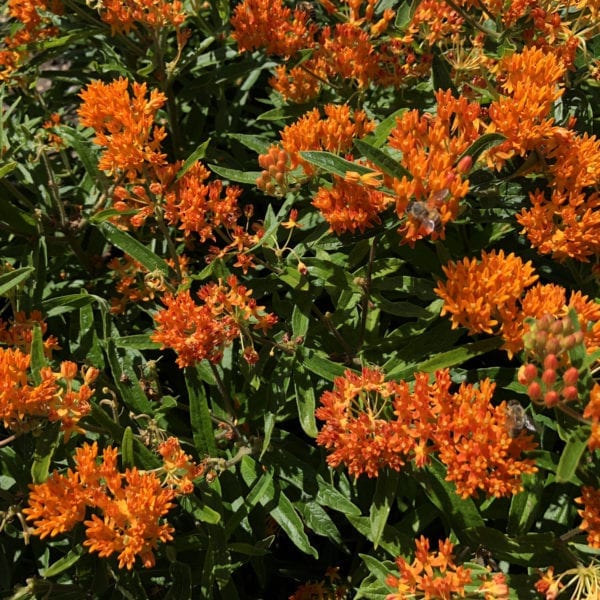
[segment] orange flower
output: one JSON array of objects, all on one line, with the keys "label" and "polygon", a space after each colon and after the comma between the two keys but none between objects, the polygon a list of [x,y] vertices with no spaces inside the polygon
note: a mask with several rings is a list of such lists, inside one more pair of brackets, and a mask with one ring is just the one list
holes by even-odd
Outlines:
[{"label": "orange flower", "polygon": [[[390,146],[402,152],[401,164],[412,175],[390,181],[388,185],[396,193],[396,211],[400,218],[406,217],[406,221],[399,231],[403,236],[403,240],[412,245],[419,239],[429,235],[434,239],[443,236],[444,226],[458,215],[460,200],[468,193],[469,181],[463,178],[463,170],[457,164],[462,155],[479,136],[480,123],[479,114],[480,108],[477,103],[468,103],[465,98],[454,99],[449,91],[440,91],[436,93],[438,107],[436,117],[428,113],[421,115],[416,110],[405,112],[398,120],[388,139]],[[425,217],[436,224],[432,227],[423,227]],[[423,207],[421,211],[415,211],[419,207]]]},{"label": "orange flower", "polygon": [[392,201],[391,197],[383,193],[369,188],[334,176],[334,183],[330,188],[320,187],[312,202],[313,206],[320,210],[323,216],[330,226],[330,230],[339,235],[347,231],[354,232],[358,229],[361,233],[368,229],[382,222],[379,216]]},{"label": "orange flower", "polygon": [[600,548],[600,491],[590,486],[584,486],[581,490],[581,497],[575,499],[575,502],[583,505],[583,509],[579,510],[578,513],[582,518],[580,529],[587,531],[587,544],[593,548]]},{"label": "orange flower", "polygon": [[325,392],[321,398],[321,406],[315,412],[317,418],[325,422],[316,439],[317,443],[332,451],[327,458],[328,464],[333,467],[343,463],[347,466],[349,473],[357,477],[364,472],[370,477],[377,476],[381,468],[385,467],[400,470],[414,446],[413,439],[407,435],[400,435],[399,422],[385,417],[391,412],[393,400],[399,390],[399,385],[393,382],[385,382],[383,373],[378,369],[372,369],[364,367],[359,375],[347,369],[344,375],[335,379],[333,390]]},{"label": "orange flower", "polygon": [[328,464],[335,466],[344,463],[350,473],[356,477],[363,473],[373,478],[385,466],[399,471],[406,461],[413,460],[420,467],[426,464],[431,449],[431,441],[440,405],[447,399],[450,382],[448,371],[436,372],[436,382],[429,385],[429,376],[424,373],[417,373],[413,392],[407,382],[385,382],[383,374],[379,369],[363,368],[360,376],[347,369],[344,376],[334,379],[334,390],[323,393],[320,406],[316,411],[317,418],[325,422],[317,437],[317,443],[332,451],[327,458]]},{"label": "orange flower", "polygon": [[328,104],[324,106],[325,117],[321,117],[319,110],[315,108],[307,113],[293,124],[285,127],[281,133],[281,146],[289,155],[290,164],[288,169],[292,170],[301,165],[305,173],[310,176],[315,170],[313,166],[301,159],[298,152],[310,150],[324,150],[337,153],[345,153],[351,149],[354,139],[363,137],[375,128],[375,123],[369,119],[364,111],[356,110],[352,113],[348,105],[340,105]]},{"label": "orange flower", "polygon": [[453,545],[448,538],[439,542],[438,552],[429,552],[430,544],[427,538],[421,536],[415,543],[416,550],[413,562],[409,563],[400,555],[395,561],[401,576],[389,575],[385,583],[391,587],[396,588],[397,592],[387,595],[385,600],[403,600],[420,597],[444,600],[450,600],[457,595],[464,596],[466,586],[472,582],[471,570],[454,564],[452,555]]},{"label": "orange flower", "polygon": [[166,308],[158,312],[154,317],[158,327],[150,339],[175,350],[178,354],[177,363],[182,368],[206,359],[213,363],[217,363],[221,360],[223,349],[240,336],[251,343],[250,329],[261,329],[264,333],[275,324],[277,319],[272,313],[265,314],[262,306],[258,306],[255,300],[250,298],[252,291],[239,284],[235,276],[230,276],[227,281],[227,285],[210,283],[202,287],[197,294],[203,304],[199,305],[193,300],[188,289],[176,295],[168,294],[163,298]]},{"label": "orange flower", "polygon": [[238,199],[242,192],[241,188],[234,186],[224,186],[222,181],[216,180],[205,183],[211,173],[198,161],[177,181],[172,192],[166,195],[165,215],[168,221],[183,231],[186,237],[196,232],[202,242],[216,239],[214,231],[221,226],[228,230],[234,228],[241,214],[238,204]]},{"label": "orange flower", "polygon": [[521,454],[533,450],[537,446],[532,437],[523,432],[513,438],[508,419],[506,402],[494,407],[491,402],[495,384],[486,379],[476,388],[469,384],[462,384],[457,393],[452,395],[451,399],[441,405],[441,413],[438,418],[434,438],[440,459],[447,467],[447,480],[455,482],[457,494],[464,498],[475,495],[479,489],[490,495],[501,497],[517,493],[522,490],[522,475],[537,471],[534,460],[520,458]]},{"label": "orange flower", "polygon": [[0,415],[5,427],[19,433],[34,429],[45,421],[60,422],[66,441],[73,431],[84,431],[77,425],[79,420],[89,414],[91,408],[89,400],[94,390],[87,385],[93,381],[98,372],[90,369],[87,381],[75,390],[72,384],[77,368],[76,364],[66,361],[61,364],[61,372],[55,374],[48,366],[40,370],[41,382],[33,387],[30,383],[28,371],[31,357],[20,351],[0,348]]},{"label": "orange flower", "polygon": [[596,383],[590,393],[589,401],[584,410],[583,417],[591,421],[591,431],[588,443],[589,450],[593,452],[596,449],[600,449],[600,384]]},{"label": "orange flower", "polygon": [[465,258],[459,263],[452,262],[442,268],[447,277],[446,283],[439,281],[435,292],[445,301],[441,314],[451,313],[452,327],[464,326],[472,333],[492,333],[502,329],[503,325],[519,317],[520,310],[519,303],[525,289],[538,279],[531,262],[525,263],[513,253],[506,255],[503,250],[497,251],[493,250],[489,253],[482,252],[481,261]]},{"label": "orange flower", "polygon": [[546,53],[540,49],[525,47],[522,52],[510,55],[500,60],[495,68],[503,95],[489,105],[489,113],[491,122],[490,131],[498,131],[507,137],[507,141],[491,149],[487,159],[500,169],[506,160],[516,154],[522,156],[528,152],[537,148],[553,137],[555,127],[553,119],[549,116],[553,103],[561,96],[564,91],[559,85],[565,74],[565,67],[554,53]]},{"label": "orange flower", "polygon": [[165,475],[164,484],[174,488],[180,494],[188,494],[194,491],[193,480],[203,474],[205,470],[205,465],[195,463],[190,455],[186,454],[181,448],[178,438],[174,437],[170,437],[158,446],[157,450],[163,459],[163,471]]},{"label": "orange flower", "polygon": [[267,53],[287,57],[293,56],[300,50],[311,47],[314,43],[312,39],[315,28],[314,24],[309,24],[310,16],[307,12],[298,8],[293,10],[284,6],[281,0],[244,0],[235,7],[231,23],[233,30],[232,36],[236,41],[241,52],[264,48]]},{"label": "orange flower", "polygon": [[[12,320],[6,321],[0,318],[0,342],[9,346],[15,347],[26,353],[30,352],[34,326],[40,326],[42,335],[46,335],[47,325],[42,316],[40,311],[34,310],[28,316],[22,311],[16,312]],[[62,349],[59,345],[58,340],[55,336],[49,336],[43,341],[45,357],[51,358],[53,351]]]},{"label": "orange flower", "polygon": [[181,26],[186,18],[183,3],[179,0],[102,0],[99,9],[100,15],[103,21],[111,26],[111,34],[122,33],[126,34],[140,26],[152,30],[163,30],[169,26],[177,28]]},{"label": "orange flower", "polygon": [[146,568],[155,564],[154,550],[160,541],[166,542],[172,539],[173,527],[160,521],[173,505],[175,490],[163,486],[154,473],[142,473],[135,469],[127,469],[121,474],[116,467],[117,450],[109,447],[104,450],[102,463],[97,465],[98,447],[95,443],[77,449],[75,455],[75,470],[68,470],[65,476],[55,471],[45,483],[30,485],[29,506],[23,511],[29,521],[34,521],[34,533],[40,537],[55,536],[70,530],[85,518],[86,507],[100,511],[103,517],[93,514],[90,520],[84,521],[87,539],[83,543],[104,558],[118,552],[119,568],[131,569],[138,555]]},{"label": "orange flower", "polygon": [[106,147],[99,162],[99,168],[114,176],[121,171],[130,180],[134,180],[141,172],[144,165],[162,166],[166,164],[166,155],[160,151],[160,144],[166,136],[165,128],[156,126],[154,122],[157,111],[166,101],[165,94],[156,90],[152,90],[147,100],[147,84],[132,82],[132,95],[128,92],[129,81],[123,77],[108,84],[94,80],[80,95],[83,101],[78,113],[82,125],[91,127],[96,131],[95,143]]}]

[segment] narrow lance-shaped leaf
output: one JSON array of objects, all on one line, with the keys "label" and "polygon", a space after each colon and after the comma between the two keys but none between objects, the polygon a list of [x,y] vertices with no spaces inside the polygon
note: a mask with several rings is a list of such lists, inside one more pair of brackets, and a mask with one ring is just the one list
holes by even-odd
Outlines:
[{"label": "narrow lance-shaped leaf", "polygon": [[355,172],[361,175],[375,172],[372,169],[347,160],[329,152],[321,151],[304,151],[299,153],[303,159],[312,164],[327,172],[338,176],[344,178],[348,172]]},{"label": "narrow lance-shaped leaf", "polygon": [[394,178],[399,179],[405,177],[409,180],[412,180],[412,174],[403,166],[399,162],[400,156],[397,160],[384,151],[369,144],[362,140],[355,140],[354,144],[357,150],[366,158],[378,167],[381,171]]}]

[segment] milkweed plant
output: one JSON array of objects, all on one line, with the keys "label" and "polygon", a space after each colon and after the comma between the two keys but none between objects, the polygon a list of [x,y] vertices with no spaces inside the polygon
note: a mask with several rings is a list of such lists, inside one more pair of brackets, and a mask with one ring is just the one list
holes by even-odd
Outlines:
[{"label": "milkweed plant", "polygon": [[0,594],[5,598],[250,599],[600,599],[600,171],[600,5],[596,2],[551,0],[239,0],[7,0],[0,9]]}]

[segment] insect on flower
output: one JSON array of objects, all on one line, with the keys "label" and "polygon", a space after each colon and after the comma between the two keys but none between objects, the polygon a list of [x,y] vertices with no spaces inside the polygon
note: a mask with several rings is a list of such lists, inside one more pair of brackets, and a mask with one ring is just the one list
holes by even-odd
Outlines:
[{"label": "insect on flower", "polygon": [[311,21],[316,21],[317,15],[315,6],[312,2],[304,0],[304,1],[297,2],[296,7],[297,9],[307,13]]},{"label": "insect on flower", "polygon": [[441,217],[437,209],[428,207],[424,202],[413,200],[411,200],[408,205],[406,210],[407,214],[420,224],[421,228],[425,234],[429,234],[435,231],[440,231],[442,224]]},{"label": "insect on flower", "polygon": [[507,409],[506,428],[511,438],[516,438],[521,432],[525,430],[536,433],[537,429],[532,419],[525,411],[525,410],[517,400],[512,399],[507,404]]}]

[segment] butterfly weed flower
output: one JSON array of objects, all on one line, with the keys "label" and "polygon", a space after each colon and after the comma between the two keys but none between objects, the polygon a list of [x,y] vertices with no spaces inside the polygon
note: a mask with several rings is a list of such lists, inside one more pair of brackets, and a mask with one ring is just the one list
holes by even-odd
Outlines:
[{"label": "butterfly weed flower", "polygon": [[[159,543],[172,540],[173,527],[164,520],[165,515],[174,505],[173,501],[177,494],[173,487],[164,486],[156,473],[142,472],[135,468],[120,472],[117,467],[117,449],[110,447],[105,448],[98,463],[98,446],[95,442],[76,449],[74,458],[75,469],[68,469],[64,475],[55,471],[44,483],[31,485],[28,506],[23,511],[29,521],[33,523],[35,534],[43,538],[66,532],[83,520],[87,539],[82,543],[101,557],[108,557],[116,553],[120,568],[132,569],[137,557],[147,569],[155,564],[154,551]],[[89,519],[85,520],[88,509],[94,511]]]},{"label": "butterfly weed flower", "polygon": [[184,23],[186,16],[183,4],[180,0],[102,0],[99,4],[98,8],[101,19],[110,26],[112,35],[120,33],[128,34],[133,29],[143,28],[156,31],[163,30],[169,27],[178,28]]},{"label": "butterfly weed flower", "polygon": [[522,475],[537,472],[534,459],[522,458],[522,454],[533,450],[537,447],[532,436],[521,430],[515,437],[510,430],[506,402],[494,407],[491,401],[496,385],[486,378],[476,387],[470,384],[462,384],[456,393],[451,395],[449,401],[442,404],[433,435],[437,454],[448,470],[446,479],[455,483],[457,494],[464,498],[474,496],[481,490],[487,495],[499,497],[513,495],[522,490]]},{"label": "butterfly weed flower", "polygon": [[440,540],[437,551],[430,551],[430,542],[426,537],[422,536],[415,540],[415,557],[411,564],[402,556],[396,557],[396,564],[399,572],[399,576],[391,574],[387,577],[386,584],[397,591],[386,596],[386,600],[406,600],[413,598],[448,600],[457,597],[465,597],[465,587],[472,582],[471,570],[455,564],[453,554],[453,545],[449,539]]},{"label": "butterfly weed flower", "polygon": [[581,489],[581,496],[575,499],[576,503],[583,505],[582,509],[578,510],[578,514],[583,518],[579,528],[587,532],[587,544],[593,548],[600,548],[600,490],[590,486],[583,486]]},{"label": "butterfly weed flower", "polygon": [[[39,325],[43,337],[47,333],[48,326],[39,310],[34,310],[28,315],[23,311],[17,311],[12,319],[5,320],[0,318],[0,342],[10,347],[17,348],[27,354],[30,353],[34,327]],[[51,358],[54,351],[61,349],[58,339],[54,335],[49,335],[43,341],[44,353],[47,358]]]},{"label": "butterfly weed flower", "polygon": [[221,360],[224,348],[238,338],[252,347],[252,330],[260,330],[264,333],[274,325],[277,320],[275,315],[268,313],[251,298],[252,291],[239,284],[236,276],[230,276],[225,284],[221,281],[204,285],[196,295],[202,304],[197,304],[188,290],[173,294],[166,294],[163,299],[166,308],[158,311],[154,317],[157,327],[151,338],[165,347],[172,348],[178,354],[177,363],[182,369],[205,359],[215,364]]},{"label": "butterfly weed flower", "polygon": [[132,82],[130,91],[130,83],[126,78],[122,77],[109,83],[94,80],[79,94],[83,101],[78,111],[81,125],[94,128],[96,135],[93,142],[106,148],[101,156],[98,167],[110,175],[123,174],[130,180],[136,179],[140,174],[144,165],[153,165],[158,166],[166,164],[166,155],[160,150],[160,144],[167,135],[164,128],[154,124],[156,114],[166,101],[166,96],[158,90],[151,90],[149,94],[145,83]]},{"label": "butterfly weed flower", "polygon": [[[459,159],[474,141],[479,138],[482,126],[479,104],[470,103],[464,98],[453,98],[450,91],[439,90],[436,94],[437,115],[427,113],[421,114],[416,110],[408,111],[396,120],[396,125],[388,137],[389,146],[402,152],[401,165],[411,174],[400,179],[393,179],[387,185],[395,191],[397,215],[405,221],[399,230],[404,242],[413,245],[418,240],[431,235],[432,239],[443,237],[445,225],[457,216],[461,199],[467,194],[469,187],[464,168],[458,168]],[[410,208],[415,205],[424,207],[424,214],[435,215],[436,226],[424,226],[424,219]]]}]

